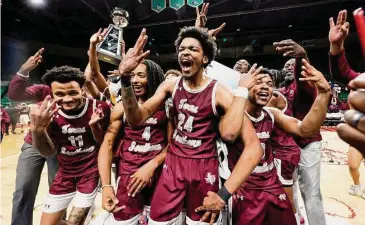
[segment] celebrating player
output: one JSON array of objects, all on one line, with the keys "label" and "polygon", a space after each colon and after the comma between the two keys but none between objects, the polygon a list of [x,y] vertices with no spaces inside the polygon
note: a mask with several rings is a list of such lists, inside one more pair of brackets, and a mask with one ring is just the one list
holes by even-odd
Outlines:
[{"label": "celebrating player", "polygon": [[43,82],[51,88],[53,100],[48,96],[42,104],[34,107],[31,111],[31,129],[33,140],[33,146],[37,150],[45,157],[51,156],[55,151],[59,152],[58,158],[59,162],[59,170],[51,187],[45,201],[41,222],[42,225],[55,225],[59,223],[72,199],[75,198],[75,202],[68,223],[75,224],[82,224],[90,208],[94,203],[99,182],[99,178],[97,164],[97,157],[99,146],[102,142],[104,136],[104,132],[109,124],[110,110],[109,106],[104,102],[84,98],[82,88],[85,82],[85,78],[82,72],[78,69],[67,66],[56,67],[46,73],[42,78]]},{"label": "celebrating player", "polygon": [[[167,133],[173,134],[167,131],[167,118],[164,106],[141,125],[137,127],[132,127],[126,122],[122,103],[118,103],[114,108],[111,117],[111,123],[105,136],[104,141],[99,152],[98,163],[102,183],[103,203],[103,208],[109,212],[113,212],[113,216],[109,216],[103,224],[133,224],[137,225],[140,217],[144,209],[145,205],[150,206],[151,201],[159,173],[155,170],[165,161],[167,142],[168,137]],[[142,104],[153,95],[158,87],[164,81],[164,75],[162,69],[155,62],[148,60],[143,60],[131,73],[131,81],[138,103]],[[119,143],[117,153],[119,159],[118,168],[119,175],[116,194],[111,184],[111,163],[115,142]],[[120,141],[116,137],[121,137]]]},{"label": "celebrating player", "polygon": [[[215,81],[203,76],[203,72],[206,66],[214,59],[216,47],[214,40],[204,30],[194,27],[187,27],[182,29],[175,43],[178,54],[178,59],[182,72],[183,77],[162,83],[154,95],[139,107],[130,82],[130,73],[149,52],[142,52],[147,40],[146,32],[143,30],[130,55],[125,57],[119,67],[122,83],[122,101],[127,121],[132,126],[137,126],[142,124],[163,106],[166,98],[172,95],[173,105],[173,120],[175,128],[172,139],[169,145],[165,163],[152,200],[150,224],[169,224],[180,220],[179,216],[185,201],[187,210],[187,224],[196,224],[203,215],[195,210],[201,203],[208,191],[218,191],[218,162],[216,150],[216,140],[219,136],[218,127],[223,140],[235,140],[241,130],[244,114],[243,107],[247,100],[248,88],[252,87],[261,68],[254,73],[240,80],[240,87],[233,98],[232,93]],[[253,131],[251,122],[246,124],[248,129],[245,133],[245,151],[242,164],[245,165],[239,173],[233,174],[227,184],[229,190],[232,183],[242,183],[249,175],[261,157],[259,140]],[[219,116],[223,109],[226,113],[219,122]],[[213,222],[216,217],[212,217]],[[246,176],[238,176],[242,174]]]}]

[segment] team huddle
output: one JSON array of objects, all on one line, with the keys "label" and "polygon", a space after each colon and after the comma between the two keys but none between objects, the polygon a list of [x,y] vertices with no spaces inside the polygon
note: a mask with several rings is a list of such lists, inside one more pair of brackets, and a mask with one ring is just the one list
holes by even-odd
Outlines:
[{"label": "team huddle", "polygon": [[[217,48],[214,37],[223,26],[212,31],[205,29],[204,15],[207,9],[205,4],[195,26],[182,28],[175,42],[181,74],[176,73],[166,79],[159,65],[147,58],[150,51],[143,51],[148,38],[144,28],[133,47],[124,55],[118,69],[113,72],[121,87],[118,91],[119,98],[112,99],[112,89],[105,91],[107,84],[98,92],[100,69],[97,62],[95,46],[104,37],[101,31],[92,36],[89,52],[89,65],[84,72],[69,66],[54,67],[41,78],[46,86],[40,85],[43,91],[37,91],[33,100],[39,103],[30,111],[31,131],[24,141],[45,157],[57,157],[59,167],[45,200],[41,225],[72,224],[86,224],[99,189],[102,194],[102,205],[106,216],[95,219],[94,224],[139,224],[143,213],[147,212],[148,224],[160,225],[201,224],[247,224],[252,225],[273,224],[293,225],[300,224],[297,206],[294,202],[293,189],[294,178],[298,173],[301,150],[320,140],[320,128],[324,121],[332,92],[330,86],[321,72],[314,68],[306,57],[298,56],[288,61],[282,71],[251,65],[245,60],[238,61],[234,69],[242,74],[236,89],[232,90],[205,75],[205,69],[214,59]],[[323,206],[317,208],[313,215],[308,215],[311,224],[324,224],[315,213],[323,214]],[[29,70],[19,72],[12,82],[27,82]],[[294,42],[285,41],[274,43],[278,51],[283,51]],[[42,60],[43,48],[32,57],[35,66]],[[66,219],[66,211],[73,199],[73,208]],[[115,174],[116,186],[112,185],[112,169]],[[295,108],[299,101],[303,110]],[[307,103],[303,96],[310,98]]]}]

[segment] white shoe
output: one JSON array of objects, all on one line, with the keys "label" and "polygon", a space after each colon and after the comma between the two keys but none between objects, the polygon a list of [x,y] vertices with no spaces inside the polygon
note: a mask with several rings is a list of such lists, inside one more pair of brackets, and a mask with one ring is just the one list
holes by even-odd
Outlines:
[{"label": "white shoe", "polygon": [[361,185],[351,185],[351,186],[348,192],[351,195],[361,197],[364,193],[362,189],[361,190]]}]

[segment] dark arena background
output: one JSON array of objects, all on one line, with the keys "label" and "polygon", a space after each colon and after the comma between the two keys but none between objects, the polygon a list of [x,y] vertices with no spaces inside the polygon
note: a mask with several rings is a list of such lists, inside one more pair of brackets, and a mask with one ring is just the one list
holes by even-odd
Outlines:
[{"label": "dark arena background", "polygon": [[[1,7],[1,108],[10,107],[21,104],[27,107],[31,102],[25,101],[16,102],[8,98],[9,83],[24,62],[40,48],[44,48],[43,61],[30,73],[29,85],[42,84],[41,77],[46,71],[56,66],[67,65],[84,70],[89,61],[87,53],[91,36],[101,28],[105,28],[112,23],[110,15],[115,6],[124,9],[129,12],[129,25],[122,30],[127,49],[132,48],[143,27],[147,29],[148,41],[145,48],[151,51],[149,58],[159,64],[164,71],[171,69],[179,69],[174,42],[181,28],[185,26],[193,26],[196,18],[196,9],[187,3],[192,1],[165,0],[165,8],[153,10],[153,0],[2,0]],[[350,24],[350,32],[345,42],[346,56],[350,66],[355,71],[365,71],[365,61],[363,57],[352,13],[356,8],[365,7],[365,0],[209,0],[209,8],[206,25],[209,29],[218,28],[223,22],[227,24],[216,38],[218,48],[216,61],[232,69],[238,59],[243,59],[271,69],[282,69],[288,58],[276,52],[273,42],[290,39],[300,44],[306,51],[312,65],[322,72],[334,88],[338,89],[338,101],[345,104],[350,91],[345,84],[334,80],[331,76],[329,64],[329,17],[337,18],[338,11],[346,9],[348,13],[347,20]],[[328,225],[365,225],[365,199],[349,195],[348,190],[352,182],[348,169],[347,157],[348,145],[338,137],[335,126],[344,122],[343,110],[333,113],[329,110],[321,131],[323,138],[321,157],[321,188]],[[27,123],[22,124],[17,120],[15,132],[4,136],[1,146],[1,188],[0,225],[11,225],[12,197],[15,186],[15,178],[17,162],[25,134],[29,128]],[[33,224],[39,224],[42,212],[44,198],[48,191],[47,168],[44,167],[33,212]],[[99,61],[102,74],[118,68],[111,64]],[[100,192],[95,201],[94,218],[102,212]],[[360,171],[360,180],[365,186],[365,167],[361,162]],[[181,2],[181,6],[174,10],[173,5]],[[304,205],[301,200],[300,205],[305,217]]]}]

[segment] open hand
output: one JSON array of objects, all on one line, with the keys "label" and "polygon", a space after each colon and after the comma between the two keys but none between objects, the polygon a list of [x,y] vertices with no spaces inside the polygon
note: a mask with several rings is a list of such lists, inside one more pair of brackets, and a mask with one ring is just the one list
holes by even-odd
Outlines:
[{"label": "open hand", "polygon": [[121,76],[130,76],[130,72],[134,70],[142,61],[142,60],[148,56],[150,52],[149,50],[144,52],[143,51],[144,48],[147,42],[148,37],[146,34],[146,29],[143,28],[142,31],[133,48],[128,50],[127,54],[125,54],[122,58],[122,60],[119,65],[119,72]]},{"label": "open hand", "polygon": [[147,184],[151,182],[151,179],[157,166],[156,162],[152,159],[147,163],[137,170],[131,177],[132,178],[129,182],[127,186],[129,196],[135,197],[137,193],[141,191]]},{"label": "open hand", "polygon": [[343,44],[345,40],[349,33],[350,23],[346,22],[347,18],[347,10],[343,10],[338,13],[337,21],[335,25],[334,20],[332,16],[329,20],[330,29],[329,32],[329,42],[334,45],[339,46],[337,47],[343,48]]},{"label": "open hand", "polygon": [[96,109],[94,109],[93,113],[89,122],[89,126],[94,126],[98,124],[100,120],[102,120],[104,118],[104,114],[102,109],[102,105],[101,107],[100,103]]},{"label": "open hand", "polygon": [[316,87],[319,92],[331,92],[331,89],[329,84],[321,72],[308,63],[308,61],[304,59],[302,59],[302,64],[303,64],[301,69],[302,69],[301,75],[304,77],[298,79],[301,81],[305,81],[309,82],[314,86]]},{"label": "open hand", "polygon": [[286,39],[288,40],[283,40],[279,42],[275,42],[272,44],[276,47],[276,51],[283,54],[284,57],[288,56],[293,57],[306,57],[307,55],[306,51],[305,50],[302,46],[290,39]]},{"label": "open hand", "polygon": [[210,3],[203,3],[203,5],[201,11],[199,11],[199,7],[196,7],[196,16],[195,27],[204,28],[206,24],[207,20],[207,15],[209,4]]},{"label": "open hand", "polygon": [[255,85],[256,81],[261,79],[266,75],[260,73],[263,68],[261,65],[258,69],[256,62],[250,69],[247,73],[243,73],[241,76],[239,83],[239,84],[240,87],[244,87],[248,89],[250,89]]}]

